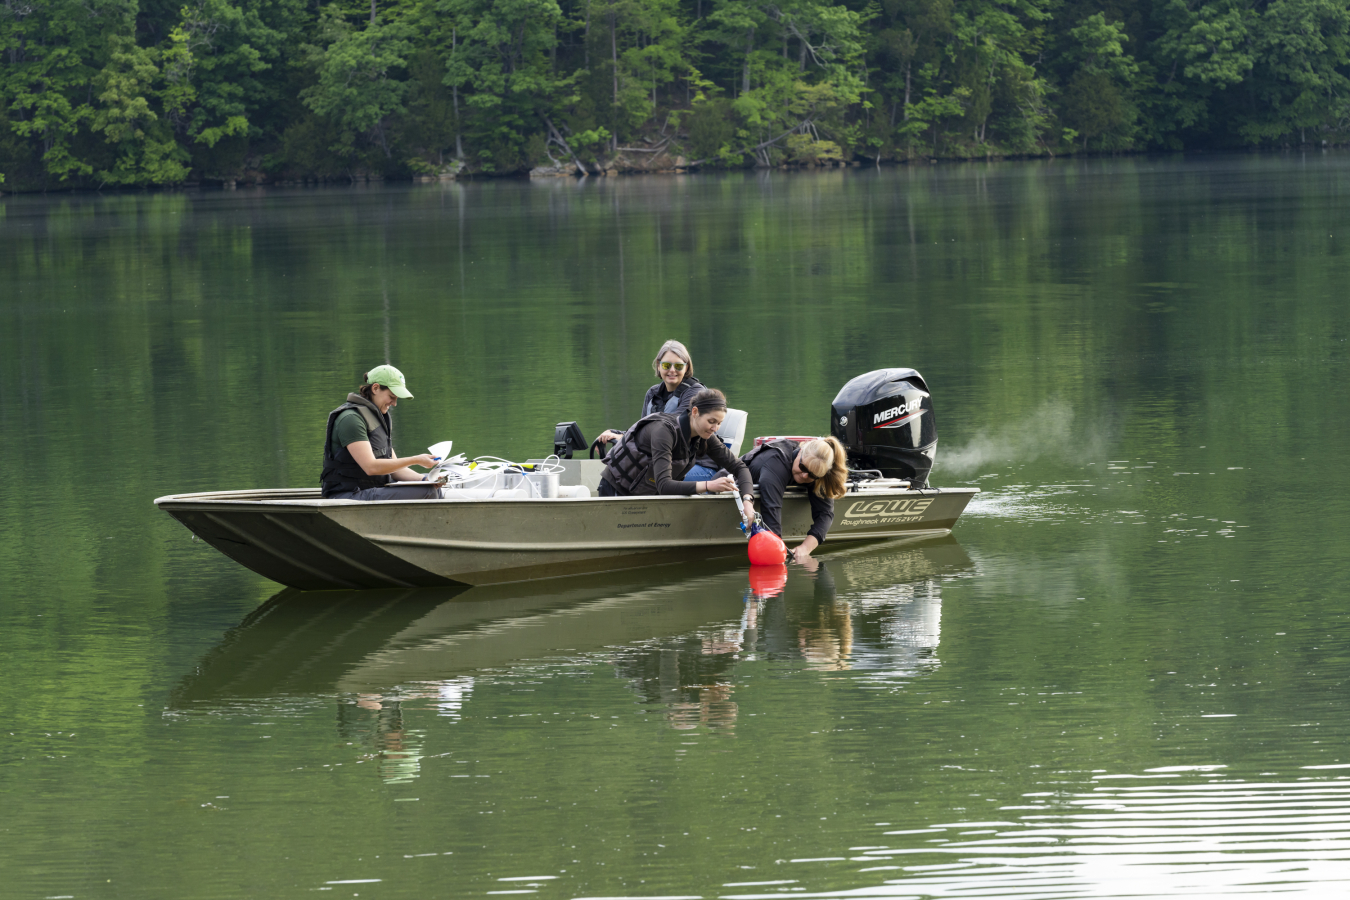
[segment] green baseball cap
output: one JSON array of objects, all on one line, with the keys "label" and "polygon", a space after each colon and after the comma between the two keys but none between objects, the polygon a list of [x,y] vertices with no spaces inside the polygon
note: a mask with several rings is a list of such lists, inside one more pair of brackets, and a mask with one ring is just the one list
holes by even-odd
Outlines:
[{"label": "green baseball cap", "polygon": [[404,377],[401,371],[391,365],[386,364],[378,366],[367,373],[366,377],[367,383],[381,385],[388,389],[397,397],[401,399],[410,399],[414,396],[407,389]]}]

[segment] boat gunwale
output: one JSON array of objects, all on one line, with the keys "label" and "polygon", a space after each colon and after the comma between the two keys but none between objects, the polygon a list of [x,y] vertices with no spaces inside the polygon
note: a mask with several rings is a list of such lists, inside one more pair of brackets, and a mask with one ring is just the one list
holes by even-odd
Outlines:
[{"label": "boat gunwale", "polygon": [[[234,510],[254,506],[274,510],[303,509],[316,511],[331,508],[363,507],[376,505],[380,508],[414,506],[421,508],[486,504],[572,504],[580,502],[662,502],[696,500],[701,501],[718,498],[721,494],[683,495],[640,495],[607,497],[593,496],[581,498],[487,497],[480,498],[387,500],[374,502],[348,499],[328,499],[320,497],[281,499],[252,498],[248,499],[230,499],[230,495],[291,494],[319,489],[253,489],[166,495],[156,498],[153,503],[160,508],[190,509],[199,504],[202,509],[219,506]],[[932,488],[918,489],[885,487],[851,491],[838,501],[853,497],[885,497],[889,496],[926,497],[955,494],[973,495],[981,492],[979,488]],[[805,496],[805,492],[788,492],[784,497]],[[756,500],[760,496],[757,488],[753,493]]]},{"label": "boat gunwale", "polygon": [[[570,542],[547,543],[537,542],[491,542],[376,534],[363,535],[373,544],[482,552],[584,552],[598,550],[664,550],[735,545],[744,545],[746,540],[743,535],[713,538],[638,541]],[[940,537],[951,533],[951,528],[935,528],[835,537],[835,543],[851,543],[861,541],[882,541],[911,536]],[[784,539],[787,544],[801,543],[805,536],[799,535]]]}]

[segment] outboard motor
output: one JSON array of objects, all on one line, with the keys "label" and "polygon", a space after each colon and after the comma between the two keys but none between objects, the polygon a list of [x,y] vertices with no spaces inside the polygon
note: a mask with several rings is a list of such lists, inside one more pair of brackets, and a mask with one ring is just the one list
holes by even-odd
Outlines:
[{"label": "outboard motor", "polygon": [[924,487],[935,459],[937,433],[930,395],[923,377],[916,370],[905,368],[887,368],[873,371],[853,378],[841,390],[832,403],[831,432],[847,449],[850,469],[879,470],[883,477],[908,479],[914,487]]}]

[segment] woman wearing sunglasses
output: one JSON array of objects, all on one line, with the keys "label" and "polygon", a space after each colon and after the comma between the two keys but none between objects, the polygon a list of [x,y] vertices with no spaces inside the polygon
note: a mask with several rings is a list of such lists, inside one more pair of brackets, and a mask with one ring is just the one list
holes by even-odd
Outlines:
[{"label": "woman wearing sunglasses", "polygon": [[783,494],[788,487],[802,486],[807,490],[812,516],[812,525],[802,543],[792,551],[793,561],[804,564],[816,547],[823,543],[832,523],[834,501],[846,494],[848,473],[845,449],[837,439],[831,436],[801,443],[787,438],[766,443],[745,454],[740,460],[747,465],[760,491],[760,511],[765,527],[782,537],[781,512]]},{"label": "woman wearing sunglasses", "polygon": [[[695,376],[690,355],[684,344],[676,340],[667,340],[661,347],[653,361],[652,368],[660,380],[647,391],[642,404],[639,419],[660,412],[679,414],[688,410],[693,398],[704,386]],[[707,456],[696,462],[684,479],[693,481],[709,479],[716,470]],[[606,429],[597,439],[599,444],[620,439],[624,432]]]}]

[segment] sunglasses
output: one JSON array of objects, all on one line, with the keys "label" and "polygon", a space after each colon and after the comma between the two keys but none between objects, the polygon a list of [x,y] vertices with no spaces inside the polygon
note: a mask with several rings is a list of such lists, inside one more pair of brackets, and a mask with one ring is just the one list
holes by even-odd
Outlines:
[{"label": "sunglasses", "polygon": [[811,472],[802,464],[799,457],[794,460],[793,466],[796,471],[798,471],[809,479],[808,484],[820,479]]},{"label": "sunglasses", "polygon": [[671,370],[672,368],[677,372],[681,372],[685,369],[686,364],[682,362],[672,362],[664,361],[660,363],[660,369],[667,371]]}]

